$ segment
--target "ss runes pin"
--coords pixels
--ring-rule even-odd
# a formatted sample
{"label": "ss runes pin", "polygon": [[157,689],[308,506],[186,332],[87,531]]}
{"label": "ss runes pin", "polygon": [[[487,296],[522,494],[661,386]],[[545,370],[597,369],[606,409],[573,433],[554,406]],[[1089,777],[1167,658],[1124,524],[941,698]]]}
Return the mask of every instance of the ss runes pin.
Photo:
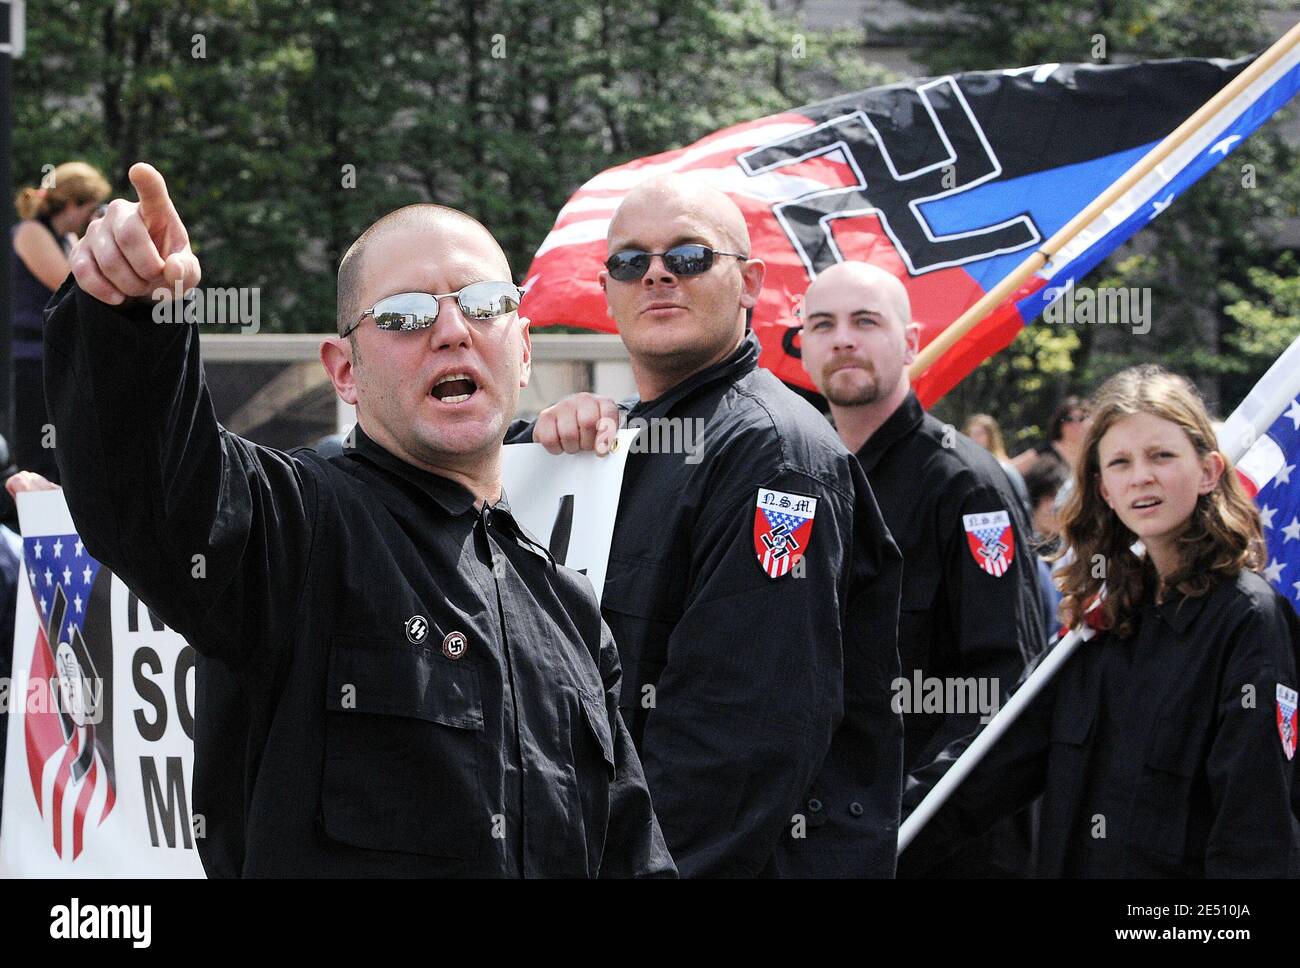
{"label": "ss runes pin", "polygon": [[428,621],[423,615],[414,615],[405,622],[405,629],[406,635],[409,641],[414,644],[421,644],[427,636],[429,629]]}

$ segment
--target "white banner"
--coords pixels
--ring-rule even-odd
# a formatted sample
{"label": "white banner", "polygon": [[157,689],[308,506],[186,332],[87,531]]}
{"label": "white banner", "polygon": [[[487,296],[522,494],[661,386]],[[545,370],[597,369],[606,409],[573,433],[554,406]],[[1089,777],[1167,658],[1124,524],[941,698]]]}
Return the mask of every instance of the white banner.
{"label": "white banner", "polygon": [[[18,506],[23,547],[11,683],[0,683],[0,698],[9,715],[0,850],[0,876],[104,877],[121,876],[203,877],[195,840],[203,835],[203,818],[192,811],[194,652],[179,635],[163,625],[118,578],[88,555],[76,534],[62,491],[20,493]],[[603,583],[625,460],[635,431],[621,431],[615,453],[602,459],[591,454],[551,456],[535,443],[506,447],[502,473],[512,513],[563,564],[586,572],[599,595]]]}
{"label": "white banner", "polygon": [[189,794],[193,767],[193,652],[179,635],[162,625],[114,575],[88,555],[77,536],[61,490],[20,494],[18,504],[24,551],[15,626],[12,680],[6,697],[9,714],[2,828],[0,832],[0,875],[91,877],[102,876],[204,876],[195,847]]}
{"label": "white banner", "polygon": [[591,580],[598,602],[602,595],[625,464],[633,442],[640,430],[618,430],[617,442],[608,456],[600,457],[591,452],[552,456],[538,444],[517,444],[503,447],[502,474],[506,498],[517,521],[550,551],[558,563],[584,573]]}

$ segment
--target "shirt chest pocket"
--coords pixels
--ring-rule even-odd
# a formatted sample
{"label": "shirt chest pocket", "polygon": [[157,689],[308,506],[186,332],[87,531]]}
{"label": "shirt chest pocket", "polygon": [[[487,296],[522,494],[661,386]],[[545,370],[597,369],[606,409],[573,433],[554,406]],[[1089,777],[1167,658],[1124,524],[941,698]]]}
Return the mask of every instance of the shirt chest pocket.
{"label": "shirt chest pocket", "polygon": [[905,559],[903,569],[899,616],[898,645],[901,672],[904,677],[910,677],[914,669],[927,673],[933,665],[932,642],[936,625],[936,611],[940,574],[920,568],[909,569]]}
{"label": "shirt chest pocket", "polygon": [[1135,798],[1134,845],[1168,855],[1187,855],[1191,839],[1189,825],[1195,784],[1201,761],[1200,744],[1197,737],[1181,729],[1163,725],[1156,730],[1145,753],[1141,785]]}
{"label": "shirt chest pocket", "polygon": [[423,648],[403,644],[379,645],[357,639],[337,638],[331,647],[326,679],[324,757],[321,796],[321,823],[327,837],[356,847],[461,858],[476,857],[492,821],[481,791],[479,774],[484,722],[477,670],[472,663],[446,660]]}
{"label": "shirt chest pocket", "polygon": [[[1041,823],[1045,831],[1058,840],[1072,837],[1073,825],[1090,821],[1075,816],[1081,792],[1080,785],[1088,766],[1090,740],[1096,717],[1096,708],[1094,700],[1079,698],[1077,692],[1071,692],[1072,680],[1066,679],[1058,687],[1064,701],[1058,701],[1053,710],[1048,736],[1050,741],[1049,751],[1047,793],[1052,805],[1061,809],[1044,809]],[[1058,674],[1065,676],[1068,669]]]}

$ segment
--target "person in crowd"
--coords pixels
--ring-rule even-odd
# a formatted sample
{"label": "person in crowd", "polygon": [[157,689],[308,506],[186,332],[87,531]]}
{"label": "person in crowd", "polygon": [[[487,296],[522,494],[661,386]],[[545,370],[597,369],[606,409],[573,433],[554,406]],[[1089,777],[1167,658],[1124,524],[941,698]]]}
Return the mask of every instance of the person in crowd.
{"label": "person in crowd", "polygon": [[14,203],[20,220],[12,229],[11,283],[15,414],[12,452],[16,466],[58,482],[58,472],[52,451],[56,440],[51,436],[42,383],[42,314],[52,294],[70,273],[69,254],[110,192],[109,182],[89,163],[74,161],[55,166],[44,187],[26,186],[19,191]]}
{"label": "person in crowd", "polygon": [[1083,440],[1088,430],[1089,416],[1086,399],[1071,394],[1065,398],[1053,413],[1049,421],[1048,440],[1017,455],[1011,462],[1023,476],[1038,459],[1047,458],[1056,460],[1066,469],[1067,481],[1071,479],[1080,454]]}
{"label": "person in crowd", "polygon": [[1057,497],[1066,480],[1067,472],[1061,462],[1052,458],[1043,458],[1034,463],[1026,474],[1025,479],[1032,515],[1032,546],[1038,562],[1040,592],[1044,611],[1045,628],[1050,634],[1060,629],[1059,610],[1061,595],[1052,577],[1052,570],[1048,560],[1059,548],[1059,517],[1057,507]]}
{"label": "person in crowd", "polygon": [[[901,718],[891,707],[891,684],[897,676],[899,556],[860,468],[819,413],[758,364],[759,344],[746,319],[760,295],[765,268],[752,254],[745,218],[731,198],[687,175],[653,177],[628,192],[609,225],[607,263],[599,278],[631,363],[640,397],[628,403],[628,419],[654,426],[697,426],[698,453],[631,452],[627,461],[602,602],[626,669],[622,701],[670,849],[683,876],[894,876],[902,749]],[[508,439],[537,441],[554,452],[606,448],[622,416],[614,401],[583,393],[550,407]]]}
{"label": "person in crowd", "polygon": [[1028,511],[1030,502],[1023,475],[1010,460],[1007,454],[1001,429],[997,421],[990,414],[976,413],[968,418],[963,428],[963,432],[997,459],[1010,480],[1018,498]]}
{"label": "person in crowd", "polygon": [[1034,540],[1041,551],[1046,554],[1056,550],[1060,530],[1057,500],[1059,492],[1066,482],[1069,472],[1061,462],[1053,458],[1041,458],[1032,465],[1024,477],[1031,509]]}
{"label": "person in crowd", "polygon": [[[617,651],[587,579],[558,565],[515,521],[500,479],[502,437],[530,373],[530,340],[506,257],[489,232],[469,215],[437,205],[408,206],[378,220],[347,251],[339,268],[338,335],[322,341],[321,358],[336,390],[359,414],[349,448],[328,460],[307,447],[287,454],[248,442],[218,425],[201,364],[197,325],[153,323],[151,297],[196,286],[201,268],[160,173],[141,163],[129,172],[140,202],[114,201],[72,256],[72,275],[57,293],[45,326],[46,384],[69,511],[88,552],[111,569],[201,655],[196,681],[194,811],[221,821],[198,845],[205,864],[251,876],[671,876],[676,872],[653,811],[638,757],[617,706],[622,676]],[[221,679],[206,679],[207,663],[219,663]]]}
{"label": "person in crowd", "polygon": [[[913,322],[907,290],[898,278],[882,268],[863,262],[842,262],[821,273],[809,287],[803,301],[802,362],[811,379],[828,400],[839,436],[859,460],[903,557],[903,590],[898,633],[903,683],[910,688],[927,681],[984,683],[986,696],[1004,697],[1046,643],[1027,518],[1006,474],[989,452],[924,411],[911,386],[907,368],[916,354],[919,327]],[[1027,874],[1032,846],[1032,818],[1026,814],[1003,823],[933,869],[919,866],[905,853],[900,859],[899,876],[1013,877]],[[917,697],[904,705],[905,769],[915,770],[997,711],[963,699],[959,708],[931,709]]]}
{"label": "person in crowd", "polygon": [[[1071,555],[1060,571],[1065,621],[1095,630],[909,845],[903,856],[941,857],[1039,795],[1043,796],[1038,871],[1044,877],[1105,878],[1296,877],[1300,872],[1300,827],[1295,814],[1296,650],[1300,643],[1300,618],[1261,574],[1267,556],[1257,510],[1219,450],[1203,403],[1186,379],[1146,364],[1118,373],[1098,390],[1060,530]],[[974,734],[953,744],[910,777],[904,803],[909,814],[969,744]]]}

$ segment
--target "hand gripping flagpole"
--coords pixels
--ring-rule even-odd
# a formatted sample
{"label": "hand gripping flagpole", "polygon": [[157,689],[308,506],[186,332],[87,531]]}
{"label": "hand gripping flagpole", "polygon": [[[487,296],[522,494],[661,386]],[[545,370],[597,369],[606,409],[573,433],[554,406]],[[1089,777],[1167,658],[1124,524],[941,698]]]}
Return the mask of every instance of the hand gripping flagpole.
{"label": "hand gripping flagpole", "polygon": [[1015,293],[1026,280],[1045,265],[1063,247],[1159,165],[1202,126],[1300,43],[1300,23],[1298,23],[1258,57],[1083,210],[1068,222],[997,285],[989,291],[922,349],[908,371],[913,382],[965,335]]}
{"label": "hand gripping flagpole", "polygon": [[[900,828],[897,851],[901,854],[952,793],[975,768],[986,753],[1006,732],[1018,716],[1073,654],[1081,643],[1093,637],[1095,631],[1086,625],[1071,630],[1047,655],[939,781]],[[1275,362],[1224,424],[1219,433],[1219,448],[1233,467],[1300,393],[1300,336],[1289,347]]]}

